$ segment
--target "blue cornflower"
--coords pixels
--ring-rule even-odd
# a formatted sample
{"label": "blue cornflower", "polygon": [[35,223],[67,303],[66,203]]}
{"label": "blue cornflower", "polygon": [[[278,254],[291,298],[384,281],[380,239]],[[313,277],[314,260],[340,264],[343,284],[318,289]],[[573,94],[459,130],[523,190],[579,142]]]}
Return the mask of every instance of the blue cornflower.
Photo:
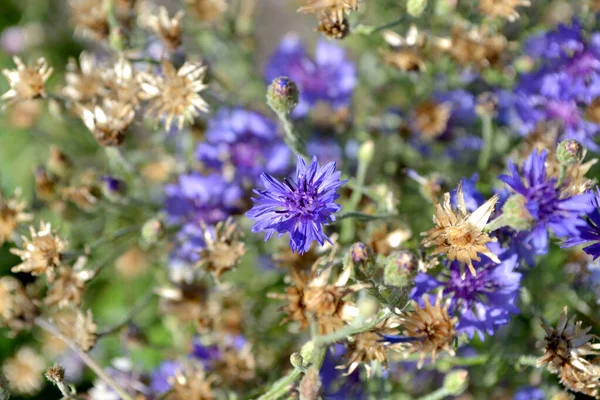
{"label": "blue cornflower", "polygon": [[476,332],[483,341],[484,333],[492,335],[498,327],[507,324],[510,318],[510,314],[519,314],[519,309],[515,304],[519,291],[521,274],[514,271],[518,261],[518,256],[501,248],[496,242],[488,245],[491,251],[498,256],[501,262],[497,263],[484,256],[481,261],[473,263],[477,275],[467,274],[463,280],[459,263],[455,262],[450,263],[449,268],[443,272],[436,278],[424,273],[419,273],[415,279],[415,286],[411,294],[411,299],[420,300],[424,294],[442,287],[444,294],[450,296],[451,302],[448,310],[451,315],[460,317],[456,327],[457,332],[465,332],[471,339]]}
{"label": "blue cornflower", "polygon": [[596,188],[595,196],[591,201],[593,209],[585,215],[584,223],[578,227],[577,233],[568,238],[562,245],[563,248],[586,244],[590,244],[582,249],[595,260],[600,257],[600,188]]}
{"label": "blue cornflower", "polygon": [[154,394],[157,395],[163,394],[171,389],[172,385],[170,382],[171,378],[173,378],[181,368],[181,363],[177,361],[172,361],[168,360],[161,363],[157,369],[152,372],[150,379],[150,386]]}
{"label": "blue cornflower", "polygon": [[257,183],[260,173],[264,172],[276,175],[284,174],[289,172],[291,152],[279,135],[276,123],[270,119],[257,112],[237,108],[235,109],[222,109],[209,121],[204,141],[196,147],[196,158],[209,168],[222,173],[225,166],[233,166],[235,178],[249,180],[253,185]]}
{"label": "blue cornflower", "polygon": [[216,173],[206,176],[193,172],[180,175],[177,183],[165,186],[166,197],[165,208],[167,215],[167,221],[174,224],[195,223],[203,222],[210,224],[222,221],[239,210],[239,205],[242,199],[243,192],[238,185],[229,182]]}
{"label": "blue cornflower", "polygon": [[261,174],[261,179],[265,189],[258,189],[253,191],[260,197],[252,199],[255,204],[251,210],[245,214],[256,221],[252,229],[253,232],[265,231],[265,240],[269,239],[276,233],[281,236],[288,232],[290,236],[290,245],[293,251],[301,253],[307,252],[310,248],[312,241],[317,241],[321,246],[326,241],[331,242],[322,229],[322,225],[335,221],[334,213],[342,208],[334,201],[340,196],[335,192],[347,181],[340,181],[341,172],[336,170],[336,164],[332,162],[320,167],[315,156],[308,168],[302,158],[298,157],[296,172],[294,177],[287,178],[281,183],[268,174]]}
{"label": "blue cornflower", "polygon": [[345,57],[345,53],[343,49],[332,43],[321,39],[317,43],[314,61],[308,56],[299,37],[294,35],[287,35],[281,42],[279,47],[271,57],[265,71],[265,79],[269,83],[274,79],[281,76],[286,76],[295,82],[300,92],[299,102],[292,112],[292,117],[304,117],[313,106],[320,102],[327,103],[335,109],[349,105],[357,82],[357,77],[355,65]]}
{"label": "blue cornflower", "polygon": [[578,229],[584,222],[576,217],[581,214],[592,211],[593,207],[591,203],[592,194],[588,193],[564,198],[557,184],[557,179],[547,175],[546,166],[547,151],[538,152],[534,150],[525,162],[521,171],[511,160],[509,164],[510,175],[502,175],[498,178],[508,184],[513,190],[524,198],[524,206],[530,218],[531,228],[525,240],[537,254],[546,254],[548,250],[548,229],[552,230],[556,236],[566,237],[578,234]]}

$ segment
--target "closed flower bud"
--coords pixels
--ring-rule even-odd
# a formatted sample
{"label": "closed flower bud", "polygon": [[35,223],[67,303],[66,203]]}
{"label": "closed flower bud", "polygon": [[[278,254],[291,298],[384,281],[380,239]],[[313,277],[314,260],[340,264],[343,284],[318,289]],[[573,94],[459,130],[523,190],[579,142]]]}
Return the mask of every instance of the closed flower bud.
{"label": "closed flower bud", "polygon": [[392,252],[386,259],[384,273],[384,282],[388,285],[397,286],[401,287],[406,286],[418,271],[418,261],[415,255],[406,250]]}
{"label": "closed flower bud", "polygon": [[299,353],[295,352],[291,354],[290,358],[290,362],[294,368],[303,368],[303,358]]}
{"label": "closed flower bud", "polygon": [[296,84],[287,77],[279,77],[274,79],[267,89],[267,104],[277,113],[289,114],[295,107],[298,103],[299,93]]}
{"label": "closed flower bud", "polygon": [[565,166],[569,166],[578,163],[582,161],[585,155],[585,148],[578,142],[572,139],[568,139],[563,141],[558,145],[556,154],[559,161],[561,165]]}
{"label": "closed flower bud", "polygon": [[521,194],[512,194],[506,201],[502,208],[502,213],[504,221],[507,225],[519,231],[529,230],[532,226],[533,218],[525,206],[527,201]]}
{"label": "closed flower bud", "polygon": [[372,161],[374,154],[374,142],[371,140],[369,140],[365,142],[359,147],[358,154],[358,161],[364,164],[367,165]]}
{"label": "closed flower bud", "polygon": [[363,243],[357,242],[352,245],[350,249],[350,256],[354,264],[361,264],[366,262],[372,259],[373,253],[371,249],[367,245]]}
{"label": "closed flower bud", "polygon": [[462,394],[467,388],[468,384],[468,371],[463,369],[453,371],[449,372],[446,376],[443,384],[444,388],[448,394],[454,396],[458,396]]}

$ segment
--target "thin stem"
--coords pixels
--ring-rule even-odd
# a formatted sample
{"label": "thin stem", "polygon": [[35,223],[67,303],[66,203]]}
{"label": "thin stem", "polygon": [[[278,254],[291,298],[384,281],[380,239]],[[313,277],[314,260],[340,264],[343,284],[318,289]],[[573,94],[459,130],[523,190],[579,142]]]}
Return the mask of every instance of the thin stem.
{"label": "thin stem", "polygon": [[100,337],[108,335],[118,331],[132,321],[133,318],[143,309],[148,305],[152,298],[155,293],[151,290],[143,297],[138,302],[129,312],[127,316],[119,323],[111,327],[106,328],[98,333],[97,336]]}
{"label": "thin stem", "polygon": [[566,178],[567,168],[567,166],[562,164],[560,164],[559,178],[557,182],[556,187],[559,188],[564,182]]}
{"label": "thin stem", "polygon": [[[351,219],[348,219],[342,223],[340,238],[341,242],[348,242],[354,239],[354,231],[355,225]],[[355,212],[359,204],[362,197],[362,192],[354,189],[345,207],[346,214],[350,214]],[[364,186],[368,169],[369,163],[359,158],[358,167],[356,180],[356,184],[361,187]]]}
{"label": "thin stem", "polygon": [[390,219],[399,218],[399,215],[387,214],[367,214],[360,212],[346,212],[336,215],[336,220],[340,220],[349,219],[353,218],[361,220],[368,221],[384,219]]}
{"label": "thin stem", "polygon": [[302,369],[297,368],[284,377],[278,380],[265,394],[258,398],[258,400],[275,400],[279,398],[288,393],[290,385],[294,383],[299,379],[302,374]]}
{"label": "thin stem", "polygon": [[371,35],[381,31],[387,29],[394,27],[401,24],[406,21],[406,16],[403,16],[398,19],[382,25],[378,26],[359,25],[355,27],[355,28],[351,30],[352,32],[367,35]]}
{"label": "thin stem", "polygon": [[376,327],[380,323],[386,319],[391,316],[392,312],[389,310],[387,310],[378,317],[369,323],[366,324],[359,327],[355,327],[349,326],[327,335],[317,336],[314,340],[315,346],[319,345],[323,345],[333,343],[344,339],[349,336],[351,336],[368,331]]}
{"label": "thin stem", "polygon": [[285,134],[284,141],[288,146],[296,155],[301,156],[308,157],[308,154],[306,153],[304,141],[300,137],[294,133],[294,129],[293,124],[288,114],[278,112],[277,115],[283,126]]}
{"label": "thin stem", "polygon": [[493,131],[492,120],[490,115],[486,113],[481,113],[480,117],[482,122],[482,134],[484,142],[484,146],[480,153],[480,156],[478,162],[478,168],[482,171],[488,167],[490,161],[493,145]]}
{"label": "thin stem", "polygon": [[485,232],[491,232],[507,226],[509,226],[508,222],[505,216],[501,215],[495,219],[487,224],[484,229]]}
{"label": "thin stem", "polygon": [[86,365],[95,372],[97,376],[118,393],[119,396],[124,400],[133,400],[133,398],[125,391],[109,376],[103,370],[88,354],[83,351],[73,342],[59,331],[53,324],[39,317],[34,320],[35,325],[36,325],[60,339],[79,355],[79,356]]}

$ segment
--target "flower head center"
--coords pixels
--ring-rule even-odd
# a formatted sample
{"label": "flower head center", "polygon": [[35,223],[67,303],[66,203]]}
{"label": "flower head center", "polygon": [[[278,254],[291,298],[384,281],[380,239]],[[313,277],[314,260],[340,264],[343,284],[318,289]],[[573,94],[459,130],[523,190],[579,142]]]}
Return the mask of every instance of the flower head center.
{"label": "flower head center", "polygon": [[451,246],[456,247],[462,248],[467,247],[471,245],[475,242],[476,237],[471,231],[468,226],[460,225],[448,227],[446,232],[448,241]]}

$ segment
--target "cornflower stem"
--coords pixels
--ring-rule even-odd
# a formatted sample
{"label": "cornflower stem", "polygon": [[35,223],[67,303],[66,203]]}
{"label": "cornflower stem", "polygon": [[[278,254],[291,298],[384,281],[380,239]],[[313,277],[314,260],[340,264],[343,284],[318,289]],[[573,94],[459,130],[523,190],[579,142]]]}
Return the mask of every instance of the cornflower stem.
{"label": "cornflower stem", "polygon": [[[350,242],[354,237],[354,230],[355,226],[351,218],[346,218],[342,223],[340,237],[341,242]],[[362,196],[362,192],[358,190],[353,190],[349,200],[345,206],[345,214],[350,214],[355,213]],[[365,182],[369,163],[359,157],[357,173],[355,182],[357,186],[362,187]]]}
{"label": "cornflower stem", "polygon": [[69,388],[65,382],[57,382],[56,385],[57,387],[60,391],[63,396],[62,400],[63,399],[69,399],[69,400],[77,398],[74,393],[72,393],[70,388]]}
{"label": "cornflower stem", "polygon": [[274,400],[278,399],[288,393],[290,385],[294,383],[299,379],[303,372],[300,368],[296,368],[287,375],[277,381],[265,394],[258,398],[258,400]]}
{"label": "cornflower stem", "polygon": [[309,158],[307,153],[306,153],[304,141],[300,137],[294,133],[294,128],[293,123],[290,118],[288,114],[281,112],[276,112],[278,118],[282,124],[284,131],[285,135],[284,140],[288,146],[296,155],[305,157]]}
{"label": "cornflower stem", "polygon": [[103,370],[88,354],[80,349],[77,345],[64,335],[50,322],[42,318],[39,317],[34,320],[34,324],[60,339],[74,351],[75,351],[85,364],[96,373],[97,376],[118,393],[123,400],[133,400],[133,398],[124,390],[109,376]]}
{"label": "cornflower stem", "polygon": [[507,226],[509,226],[508,222],[503,214],[497,218],[487,224],[484,229],[485,232],[491,232]]}
{"label": "cornflower stem", "polygon": [[566,176],[567,170],[567,166],[562,164],[560,164],[559,178],[557,182],[556,187],[559,188],[564,183]]}
{"label": "cornflower stem", "polygon": [[357,327],[353,326],[349,326],[327,335],[323,335],[315,337],[314,342],[315,347],[321,345],[327,345],[346,338],[346,337],[351,336],[368,331],[376,327],[380,323],[391,316],[393,311],[387,310],[380,315],[372,321],[366,324]]}
{"label": "cornflower stem", "polygon": [[478,165],[479,170],[483,170],[487,168],[489,164],[491,156],[493,144],[493,133],[492,118],[488,113],[482,112],[480,116],[482,123],[482,133],[484,144],[479,156]]}

